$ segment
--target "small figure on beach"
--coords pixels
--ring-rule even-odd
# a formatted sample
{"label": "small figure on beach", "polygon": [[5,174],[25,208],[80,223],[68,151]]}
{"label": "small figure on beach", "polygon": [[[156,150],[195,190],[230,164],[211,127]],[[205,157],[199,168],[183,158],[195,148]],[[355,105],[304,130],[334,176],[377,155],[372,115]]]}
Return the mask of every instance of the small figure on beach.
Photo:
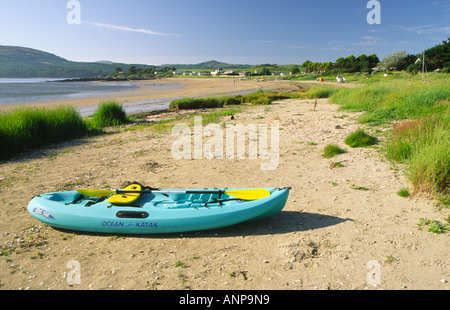
{"label": "small figure on beach", "polygon": [[341,75],[339,75],[335,78],[337,79],[337,83],[345,83],[345,78]]}

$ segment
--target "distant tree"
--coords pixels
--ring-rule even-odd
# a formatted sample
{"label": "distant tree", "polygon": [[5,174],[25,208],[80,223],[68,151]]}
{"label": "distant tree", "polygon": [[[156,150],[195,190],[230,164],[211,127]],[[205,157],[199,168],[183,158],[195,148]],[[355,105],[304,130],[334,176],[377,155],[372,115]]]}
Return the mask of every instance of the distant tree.
{"label": "distant tree", "polygon": [[379,65],[380,69],[385,71],[396,70],[403,70],[407,68],[407,56],[406,51],[396,51],[382,60]]}
{"label": "distant tree", "polygon": [[335,62],[335,64],[336,68],[341,69],[345,67],[345,59],[343,57],[339,57]]}
{"label": "distant tree", "polygon": [[425,51],[426,59],[426,63],[430,70],[433,70],[446,68],[450,68],[450,38],[443,41],[442,44],[439,44]]}
{"label": "distant tree", "polygon": [[357,63],[356,60],[355,56],[353,55],[351,55],[346,58],[345,59],[345,67],[349,69],[353,69],[355,68]]}
{"label": "distant tree", "polygon": [[128,73],[130,75],[135,75],[137,72],[136,65],[135,67],[134,65],[130,67]]}
{"label": "distant tree", "polygon": [[376,54],[371,54],[373,55],[368,56],[367,60],[368,60],[370,68],[375,68],[378,64],[380,61]]}
{"label": "distant tree", "polygon": [[309,64],[312,63],[308,60],[306,60],[302,65],[302,67],[305,69],[305,73],[309,73]]}

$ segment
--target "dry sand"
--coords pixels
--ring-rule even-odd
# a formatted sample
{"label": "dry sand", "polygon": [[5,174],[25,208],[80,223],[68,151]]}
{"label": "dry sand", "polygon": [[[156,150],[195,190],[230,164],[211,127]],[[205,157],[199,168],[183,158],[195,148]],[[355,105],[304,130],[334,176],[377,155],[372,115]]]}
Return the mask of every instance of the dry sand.
{"label": "dry sand", "polygon": [[[394,170],[391,164],[383,160],[376,148],[351,149],[342,143],[347,135],[360,127],[355,120],[356,113],[343,112],[325,100],[319,100],[314,112],[314,100],[286,100],[270,106],[248,107],[232,122],[244,124],[280,124],[280,163],[275,171],[261,171],[262,160],[174,160],[170,150],[175,138],[168,133],[156,133],[145,126],[138,130],[118,131],[111,130],[110,134],[42,149],[0,164],[0,244],[3,250],[16,249],[0,260],[0,290],[96,289],[180,290],[184,289],[243,290],[375,290],[448,290],[450,277],[449,234],[437,235],[418,228],[419,218],[429,218],[443,221],[444,214],[435,209],[433,200],[418,197],[400,198],[396,192],[408,184],[401,170]],[[168,235],[132,236],[107,236],[59,231],[42,224],[28,214],[26,207],[32,196],[44,193],[80,188],[121,187],[126,181],[137,181],[149,186],[165,188],[246,187],[293,187],[284,211],[271,218],[218,230]],[[348,152],[328,160],[322,157],[323,148],[330,143],[338,144]],[[79,262],[81,269],[81,283],[70,286],[67,280],[72,278],[70,260]],[[352,190],[351,184],[364,187],[369,190]],[[342,162],[343,167],[329,167],[334,162]],[[379,274],[379,279],[369,276],[373,272]],[[192,79],[191,85],[201,82]]]}

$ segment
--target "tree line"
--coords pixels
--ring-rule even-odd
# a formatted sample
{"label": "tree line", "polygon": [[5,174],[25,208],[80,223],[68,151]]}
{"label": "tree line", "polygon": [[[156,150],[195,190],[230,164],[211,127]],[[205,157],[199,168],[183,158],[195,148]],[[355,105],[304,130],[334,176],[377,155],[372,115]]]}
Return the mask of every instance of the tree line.
{"label": "tree line", "polygon": [[450,72],[450,37],[442,43],[424,51],[425,59],[423,59],[423,54],[407,54],[406,51],[397,51],[381,60],[374,54],[368,56],[364,54],[357,57],[351,55],[345,58],[341,57],[334,62],[313,62],[306,60],[302,65],[305,74],[320,74],[353,73],[357,72],[366,73],[370,73],[374,71],[389,71],[396,70],[400,71],[404,70],[408,73],[416,73],[422,70],[424,60],[426,69],[430,71],[439,70],[446,73]]}

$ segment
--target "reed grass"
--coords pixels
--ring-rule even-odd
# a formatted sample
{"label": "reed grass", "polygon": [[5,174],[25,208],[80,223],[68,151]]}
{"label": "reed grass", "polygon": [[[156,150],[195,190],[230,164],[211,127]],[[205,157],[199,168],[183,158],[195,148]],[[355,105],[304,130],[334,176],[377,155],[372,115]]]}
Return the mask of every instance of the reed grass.
{"label": "reed grass", "polygon": [[2,147],[0,149],[0,159],[7,159],[21,152],[51,143],[56,143],[85,136],[89,131],[86,124],[79,114],[73,107],[62,106],[54,109],[32,108],[22,108],[0,114],[0,143]]}

